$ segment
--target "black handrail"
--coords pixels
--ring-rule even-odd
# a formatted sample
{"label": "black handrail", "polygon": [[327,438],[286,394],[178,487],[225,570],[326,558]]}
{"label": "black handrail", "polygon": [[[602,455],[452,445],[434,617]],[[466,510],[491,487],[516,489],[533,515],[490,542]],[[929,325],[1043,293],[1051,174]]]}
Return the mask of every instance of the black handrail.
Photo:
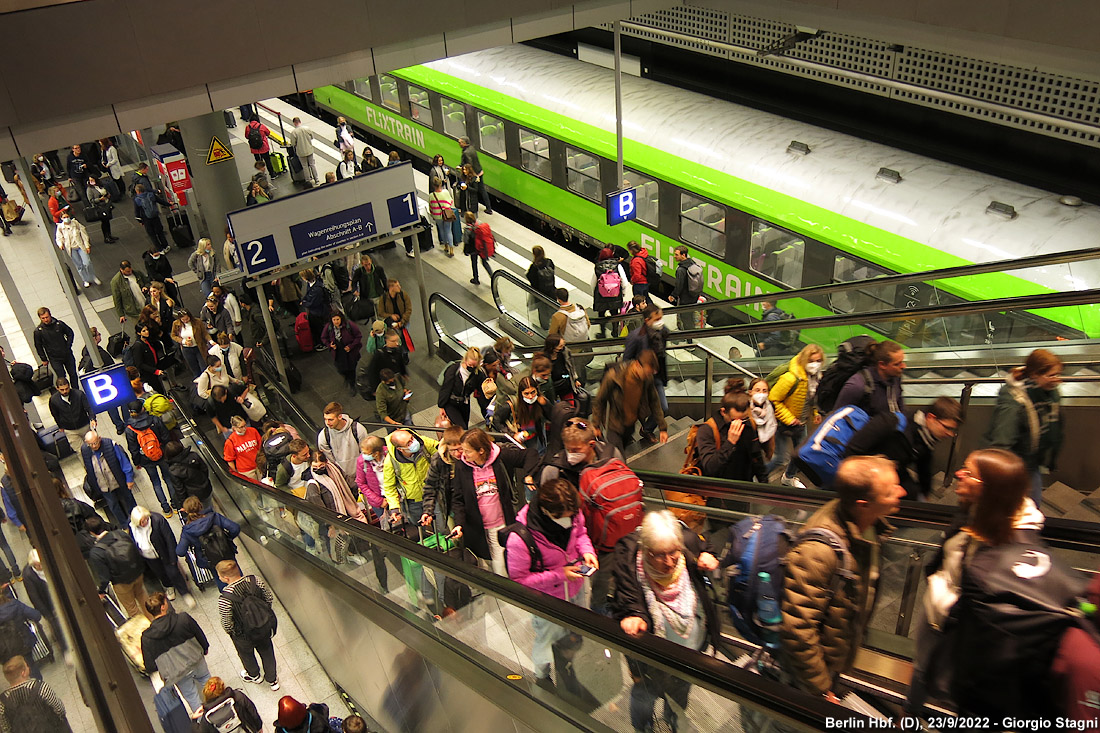
{"label": "black handrail", "polygon": [[[669,340],[699,339],[722,336],[735,336],[746,333],[761,333],[847,326],[860,326],[869,324],[920,319],[953,317],[1003,311],[1038,310],[1048,308],[1093,305],[1100,301],[1100,288],[1087,290],[1019,296],[952,304],[880,311],[855,315],[839,314],[774,321],[766,321],[709,328],[671,331]],[[592,339],[570,344],[572,350],[624,344],[625,338]],[[514,353],[527,353],[538,349],[517,347]]]}
{"label": "black handrail", "polygon": [[444,334],[435,316],[435,309],[438,304],[444,305],[460,315],[474,327],[491,337],[494,341],[504,336],[490,327],[446,296],[439,293],[434,293],[428,298],[431,321],[441,342],[444,337],[453,338],[450,334]]}
{"label": "black handrail", "polygon": [[[601,644],[724,696],[734,698],[821,731],[828,720],[847,719],[862,727],[865,716],[757,675],[711,656],[691,650],[653,635],[637,638],[626,635],[614,620],[554,597],[535,591],[500,576],[460,562],[418,544],[308,502],[293,495],[230,473],[225,465],[211,452],[207,461],[223,481],[247,487],[331,526],[336,526],[364,541],[438,571],[533,614],[546,618],[589,637],[598,638]],[[208,437],[185,408],[180,411],[209,446]]]}
{"label": "black handrail", "polygon": [[492,275],[490,285],[496,306],[502,314],[511,315],[502,303],[500,298],[498,281],[502,279],[510,281],[521,289],[527,295],[547,305],[557,309],[558,305],[557,301],[535,290],[531,286],[509,271],[499,267]]}

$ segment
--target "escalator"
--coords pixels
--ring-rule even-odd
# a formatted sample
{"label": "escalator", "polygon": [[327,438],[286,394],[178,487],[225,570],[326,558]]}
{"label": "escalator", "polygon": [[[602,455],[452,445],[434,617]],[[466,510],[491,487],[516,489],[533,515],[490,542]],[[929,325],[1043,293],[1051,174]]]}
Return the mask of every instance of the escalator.
{"label": "escalator", "polygon": [[[843,712],[815,698],[778,686],[732,665],[754,649],[727,627],[721,652],[712,658],[657,639],[634,640],[620,633],[613,621],[537,593],[411,542],[338,516],[274,490],[229,476],[200,424],[195,426],[203,451],[221,485],[219,499],[230,516],[244,525],[250,551],[331,677],[385,729],[477,728],[504,723],[523,730],[629,730],[629,687],[622,655],[642,659],[696,686],[686,716],[698,730],[736,729],[742,704],[809,729],[825,729],[825,717]],[[884,548],[880,598],[866,645],[846,683],[879,710],[894,712],[903,699],[912,656],[913,620],[923,592],[923,567],[952,518],[952,508],[907,502],[892,520],[899,530]],[[640,471],[650,508],[690,508],[708,515],[703,529],[719,546],[729,526],[747,514],[774,513],[785,517],[794,526],[831,497],[831,493]],[[587,693],[565,679],[554,693],[532,683],[530,615],[536,615],[575,632],[582,641],[572,652],[576,681]],[[1093,572],[1100,561],[1100,526],[1082,522],[1049,519],[1043,535],[1058,554],[1082,571]],[[300,540],[301,527],[322,538],[328,526],[355,537],[364,564],[334,565],[324,553],[311,554]],[[259,368],[257,384],[270,409],[306,435],[317,430],[279,384]],[[472,588],[472,601],[452,615],[436,620],[433,598],[451,584]],[[686,491],[704,496],[712,506],[680,505],[664,500],[664,490]],[[426,694],[401,699],[400,680]],[[378,566],[388,568],[384,583]]]}

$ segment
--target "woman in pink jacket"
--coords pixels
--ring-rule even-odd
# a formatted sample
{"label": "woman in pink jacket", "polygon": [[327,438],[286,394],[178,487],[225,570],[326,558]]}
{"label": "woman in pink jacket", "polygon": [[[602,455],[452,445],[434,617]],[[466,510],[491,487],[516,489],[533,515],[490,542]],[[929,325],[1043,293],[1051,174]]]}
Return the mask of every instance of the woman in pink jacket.
{"label": "woman in pink jacket", "polygon": [[[511,579],[533,589],[587,608],[585,575],[598,568],[598,561],[592,544],[587,534],[584,518],[580,510],[580,497],[575,487],[566,479],[552,479],[542,484],[529,504],[520,511],[514,524],[509,527],[505,550],[508,574]],[[578,684],[567,662],[579,646],[580,637],[538,616],[532,616],[532,623],[535,634],[532,656],[539,685],[550,687],[551,662],[555,662],[558,669],[558,685],[564,685],[575,693]]]}

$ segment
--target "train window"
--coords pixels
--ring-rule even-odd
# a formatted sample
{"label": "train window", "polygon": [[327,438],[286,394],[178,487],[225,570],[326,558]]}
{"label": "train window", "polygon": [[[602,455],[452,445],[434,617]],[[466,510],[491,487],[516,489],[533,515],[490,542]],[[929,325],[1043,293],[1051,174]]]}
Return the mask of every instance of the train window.
{"label": "train window", "polygon": [[681,193],[681,211],[680,215],[681,239],[687,243],[695,245],[720,257],[724,257],[726,248],[725,225],[725,208],[711,201],[685,193]]}
{"label": "train window", "polygon": [[551,166],[549,156],[549,142],[547,138],[536,134],[524,128],[519,128],[521,155],[521,164],[522,168],[546,180],[551,180]]}
{"label": "train window", "polygon": [[565,150],[567,163],[567,185],[568,189],[594,201],[600,202],[601,196],[601,190],[599,162],[597,158],[576,148],[566,146]]}
{"label": "train window", "polygon": [[408,90],[410,102],[410,111],[413,120],[429,127],[434,127],[432,113],[429,100],[429,94],[427,90],[411,85],[409,85]]}
{"label": "train window", "polygon": [[399,96],[396,78],[385,74],[378,76],[382,100],[383,105],[399,111],[400,107]]}
{"label": "train window", "polygon": [[759,220],[753,220],[749,265],[751,270],[791,288],[801,288],[805,245],[804,238]]}
{"label": "train window", "polygon": [[626,169],[623,184],[624,188],[637,188],[637,220],[655,227],[659,224],[659,193],[657,181],[641,174],[634,170]]}
{"label": "train window", "polygon": [[505,138],[503,121],[490,115],[478,112],[478,121],[480,133],[481,149],[499,158],[505,158]]}
{"label": "train window", "polygon": [[467,135],[467,131],[465,113],[465,109],[463,104],[447,97],[441,96],[441,106],[443,117],[443,122],[444,132],[452,138],[457,138]]}
{"label": "train window", "polygon": [[369,78],[361,78],[352,81],[352,91],[359,96],[369,101],[373,101],[373,97]]}
{"label": "train window", "polygon": [[[895,302],[897,285],[884,286],[868,283],[865,288],[830,294],[829,298],[832,309],[841,313],[862,313],[896,308]],[[874,266],[862,261],[838,254],[835,258],[832,281],[838,283],[864,281],[890,274],[887,270]]]}

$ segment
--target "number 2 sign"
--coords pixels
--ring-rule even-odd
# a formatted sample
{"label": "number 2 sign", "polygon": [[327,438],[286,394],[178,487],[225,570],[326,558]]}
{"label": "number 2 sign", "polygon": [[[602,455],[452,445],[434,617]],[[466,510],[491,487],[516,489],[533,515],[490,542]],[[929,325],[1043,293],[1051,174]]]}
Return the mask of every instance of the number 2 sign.
{"label": "number 2 sign", "polygon": [[246,273],[253,274],[265,271],[280,265],[280,262],[274,236],[269,235],[262,237],[238,243],[240,250],[240,260]]}

